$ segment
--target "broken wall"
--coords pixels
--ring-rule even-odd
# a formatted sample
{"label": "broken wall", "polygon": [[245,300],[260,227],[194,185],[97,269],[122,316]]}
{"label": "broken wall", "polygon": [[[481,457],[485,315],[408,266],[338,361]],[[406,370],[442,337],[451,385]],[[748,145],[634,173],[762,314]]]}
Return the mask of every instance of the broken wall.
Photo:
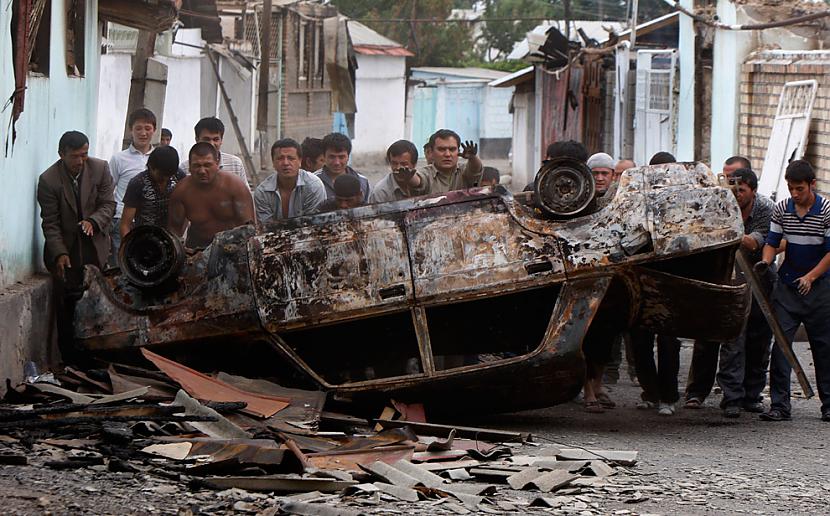
{"label": "broken wall", "polygon": [[819,86],[813,109],[805,158],[813,164],[818,177],[818,190],[824,193],[830,193],[830,51],[765,51],[751,55],[741,68],[739,138],[738,152],[750,159],[754,169],[761,172],[783,84],[787,82],[815,79]]}

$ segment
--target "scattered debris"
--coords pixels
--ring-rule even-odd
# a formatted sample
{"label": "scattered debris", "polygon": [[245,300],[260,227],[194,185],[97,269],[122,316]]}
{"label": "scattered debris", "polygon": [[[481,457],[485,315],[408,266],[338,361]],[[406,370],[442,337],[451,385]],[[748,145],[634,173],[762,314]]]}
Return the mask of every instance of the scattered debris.
{"label": "scattered debris", "polygon": [[592,492],[614,497],[620,503],[636,504],[654,496],[643,483],[630,488],[618,483],[620,468],[637,463],[637,452],[553,447],[532,443],[530,434],[483,428],[427,423],[422,405],[393,402],[372,431],[368,420],[346,414],[324,411],[326,393],[285,388],[271,381],[224,374],[206,375],[148,351],[141,350],[160,372],[116,363],[88,372],[70,368],[53,376],[57,383],[27,383],[9,390],[0,409],[0,465],[64,470],[77,470],[77,474],[122,473],[157,479],[154,484],[142,484],[141,491],[172,495],[186,489],[211,495],[216,502],[201,509],[265,515],[288,514],[319,515],[364,513],[370,507],[381,507],[393,514],[406,514],[406,504],[416,504],[426,512],[449,514],[528,512],[554,509],[577,513],[598,514]]}

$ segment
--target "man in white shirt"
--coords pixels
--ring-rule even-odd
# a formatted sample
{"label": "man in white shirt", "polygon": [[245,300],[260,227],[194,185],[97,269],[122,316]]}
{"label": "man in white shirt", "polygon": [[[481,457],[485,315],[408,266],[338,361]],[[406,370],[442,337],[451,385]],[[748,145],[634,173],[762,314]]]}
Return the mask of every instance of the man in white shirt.
{"label": "man in white shirt", "polygon": [[111,232],[112,250],[109,261],[112,266],[116,266],[121,239],[119,231],[120,219],[124,208],[123,199],[130,181],[137,175],[145,170],[148,157],[153,149],[151,142],[156,130],[157,120],[153,112],[145,108],[140,108],[129,114],[128,123],[131,133],[131,143],[128,148],[113,155],[108,163],[113,180],[116,205]]}
{"label": "man in white shirt", "polygon": [[[194,128],[196,142],[204,142],[211,143],[220,154],[220,168],[222,171],[229,172],[241,178],[250,188],[250,183],[243,163],[241,159],[235,155],[222,152],[221,151],[225,129],[223,122],[217,118],[213,117],[207,117],[198,121]],[[189,160],[184,160],[179,167],[187,174],[189,174]]]}

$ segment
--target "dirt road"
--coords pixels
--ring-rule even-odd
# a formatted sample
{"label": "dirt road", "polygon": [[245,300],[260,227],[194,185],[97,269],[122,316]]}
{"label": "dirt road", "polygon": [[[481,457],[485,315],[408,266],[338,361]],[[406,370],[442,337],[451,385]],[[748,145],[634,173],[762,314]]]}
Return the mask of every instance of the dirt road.
{"label": "dirt road", "polygon": [[[577,446],[599,449],[639,450],[640,464],[611,478],[615,487],[590,493],[577,509],[532,509],[535,514],[826,514],[830,509],[830,472],[826,439],[830,424],[820,422],[818,400],[795,399],[792,422],[768,423],[759,421],[755,414],[744,414],[737,420],[725,420],[717,406],[719,395],[714,393],[701,410],[680,409],[674,417],[659,416],[656,412],[635,409],[640,389],[624,376],[612,389],[612,396],[620,406],[603,414],[586,414],[576,402],[548,409],[476,418],[457,423],[531,432],[540,445]],[[107,471],[107,466],[95,466],[73,471],[58,471],[31,466],[0,466],[0,491],[4,514],[215,514],[256,513],[279,502],[272,496],[234,491],[191,491],[185,483],[146,474]],[[371,514],[451,514],[439,505],[382,503],[364,510]],[[807,344],[799,344],[796,350],[814,382]],[[685,378],[691,353],[690,343],[683,344],[681,378]],[[615,496],[623,484],[631,495]],[[529,507],[516,512],[529,513]],[[496,513],[507,513],[494,506]]]}

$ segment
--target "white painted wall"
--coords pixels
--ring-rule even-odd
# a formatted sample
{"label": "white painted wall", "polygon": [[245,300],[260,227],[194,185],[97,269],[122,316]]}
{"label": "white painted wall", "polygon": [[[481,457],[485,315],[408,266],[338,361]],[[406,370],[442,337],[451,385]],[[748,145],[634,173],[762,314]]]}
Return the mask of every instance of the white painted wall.
{"label": "white painted wall", "polygon": [[536,140],[534,131],[535,123],[535,93],[531,92],[515,94],[513,101],[514,111],[513,115],[512,144],[512,174],[513,178],[511,187],[513,191],[520,191],[534,179],[541,162],[536,157],[534,150]]}
{"label": "white painted wall", "polygon": [[390,144],[405,137],[405,126],[406,70],[405,57],[367,55],[357,54],[358,68],[356,74],[356,94],[357,112],[355,116],[355,137],[352,142],[354,154],[378,154],[385,155],[386,150]]}
{"label": "white painted wall", "polygon": [[[193,128],[200,118],[201,108],[200,92],[201,62],[200,56],[190,57],[170,57],[158,56],[157,59],[167,65],[168,69],[167,86],[162,125],[172,131],[173,137],[171,144],[178,152],[181,160],[187,159],[187,153],[195,142]],[[156,130],[161,131],[161,126]]]}
{"label": "white painted wall", "polygon": [[[201,117],[201,83],[202,69],[201,62],[203,58],[199,49],[173,44],[169,55],[162,56],[156,55],[155,59],[167,66],[167,83],[166,96],[159,131],[164,126],[173,132],[172,144],[178,151],[182,160],[187,159],[187,153],[195,141],[192,128]],[[113,53],[101,56],[101,70],[98,102],[99,124],[97,134],[97,157],[108,160],[115,153],[121,150],[124,125],[127,115],[132,68],[132,54]],[[176,40],[199,46],[203,45],[199,29],[184,29],[177,32]]]}
{"label": "white painted wall", "polygon": [[512,95],[515,88],[498,88],[486,86],[483,89],[483,111],[481,116],[480,131],[479,137],[491,139],[496,138],[511,138],[513,129],[513,115],[509,111],[509,106]]}
{"label": "white painted wall", "polygon": [[[96,155],[95,149],[97,90],[99,71],[100,35],[98,29],[98,0],[86,0],[85,50],[85,77],[70,77],[66,75],[65,58],[65,15],[62,9],[53,9],[51,19],[42,21],[51,25],[50,68],[49,78],[29,76],[26,92],[24,110],[16,124],[17,138],[13,145],[7,131],[11,117],[11,106],[0,111],[0,177],[3,187],[0,191],[0,288],[4,288],[42,269],[42,249],[43,241],[36,195],[37,177],[58,159],[57,146],[60,136],[67,130],[79,130],[88,135],[93,144],[91,154]],[[0,30],[4,36],[0,40],[0,96],[3,100],[10,98],[15,88],[10,30],[12,2],[1,2],[0,7]]]}
{"label": "white painted wall", "polygon": [[124,53],[113,53],[101,55],[101,70],[97,108],[99,114],[98,127],[96,137],[96,157],[107,160],[115,153],[121,150],[122,141],[127,109],[132,69],[132,55]]}
{"label": "white painted wall", "polygon": [[[697,157],[694,155],[695,143],[694,135],[695,127],[695,33],[693,20],[685,15],[679,17],[679,80],[678,111],[676,145],[676,158],[681,161],[692,161]],[[693,0],[681,0],[682,7],[694,11]]]}

